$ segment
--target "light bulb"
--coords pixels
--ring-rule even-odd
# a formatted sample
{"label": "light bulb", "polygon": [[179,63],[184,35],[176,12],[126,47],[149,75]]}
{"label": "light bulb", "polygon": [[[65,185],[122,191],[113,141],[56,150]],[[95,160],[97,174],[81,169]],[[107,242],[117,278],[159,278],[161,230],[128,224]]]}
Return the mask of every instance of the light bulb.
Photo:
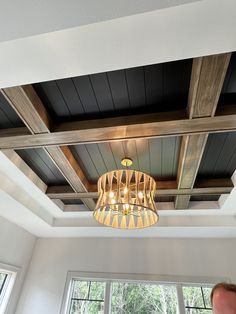
{"label": "light bulb", "polygon": [[126,186],[124,189],[124,194],[127,194],[128,192],[128,188]]}
{"label": "light bulb", "polygon": [[111,199],[111,204],[115,204],[115,199]]}
{"label": "light bulb", "polygon": [[141,200],[143,198],[143,194],[140,190],[140,192],[138,192],[138,196]]}
{"label": "light bulb", "polygon": [[109,197],[112,198],[114,197],[114,192],[112,191],[109,192]]}
{"label": "light bulb", "polygon": [[129,208],[129,204],[125,204],[125,209],[128,210]]}

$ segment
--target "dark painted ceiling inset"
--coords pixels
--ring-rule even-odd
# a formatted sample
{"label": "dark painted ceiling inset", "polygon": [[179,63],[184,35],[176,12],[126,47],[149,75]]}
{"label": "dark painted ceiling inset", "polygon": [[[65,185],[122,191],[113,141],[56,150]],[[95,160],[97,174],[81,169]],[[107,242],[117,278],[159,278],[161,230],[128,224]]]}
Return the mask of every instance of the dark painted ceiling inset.
{"label": "dark painted ceiling inset", "polygon": [[5,98],[0,91],[0,129],[11,128],[24,126],[23,122],[21,120],[9,104]]}
{"label": "dark painted ceiling inset", "polygon": [[131,169],[139,170],[149,174],[156,179],[174,179],[176,178],[180,141],[180,137],[170,137],[172,138],[152,139],[145,139],[105,143],[82,145],[78,145],[71,148],[74,155],[78,161],[90,182],[96,183],[99,177],[106,172],[121,168],[121,159],[127,156],[133,159],[133,165]]}
{"label": "dark painted ceiling inset", "polygon": [[220,196],[221,195],[193,195],[195,196],[191,196],[190,201],[218,201]]}
{"label": "dark painted ceiling inset", "polygon": [[223,86],[221,95],[219,100],[219,104],[222,105],[227,104],[231,105],[236,104],[236,53],[234,52],[231,57],[230,63],[228,68],[227,72]]}
{"label": "dark painted ceiling inset", "polygon": [[53,162],[47,154],[42,148],[36,148],[38,149],[18,150],[17,151],[17,152],[20,156],[44,182],[48,185],[58,185],[67,184],[67,182]]}
{"label": "dark painted ceiling inset", "polygon": [[198,177],[218,178],[223,177],[231,177],[233,173],[236,168],[236,132],[228,132],[224,133],[209,134],[207,142],[198,173]]}
{"label": "dark painted ceiling inset", "polygon": [[147,66],[121,70],[53,81],[33,85],[47,109],[55,120],[70,120],[87,117],[100,117],[105,115],[103,114],[115,115],[123,113],[132,114],[137,113],[176,110],[186,107],[191,71],[192,59]]}

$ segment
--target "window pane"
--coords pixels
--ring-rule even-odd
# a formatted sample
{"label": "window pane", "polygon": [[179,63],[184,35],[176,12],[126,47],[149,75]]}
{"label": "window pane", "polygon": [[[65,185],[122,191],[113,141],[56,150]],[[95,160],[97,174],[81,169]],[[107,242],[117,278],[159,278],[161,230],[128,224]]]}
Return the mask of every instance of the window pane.
{"label": "window pane", "polygon": [[4,284],[7,277],[7,274],[3,273],[0,273],[0,295],[3,289]]}
{"label": "window pane", "polygon": [[104,302],[85,301],[82,301],[72,300],[71,304],[70,313],[71,314],[103,314],[104,312]]}
{"label": "window pane", "polygon": [[213,288],[206,287],[201,288],[203,289],[204,297],[205,299],[206,307],[210,307],[211,309],[211,302],[210,297],[212,289]]}
{"label": "window pane", "polygon": [[105,283],[103,282],[91,282],[90,297],[90,299],[97,300],[104,300],[105,294]]}
{"label": "window pane", "polygon": [[80,299],[99,300],[104,300],[105,290],[105,283],[103,282],[93,282],[87,281],[73,280],[72,287],[72,298]]}
{"label": "window pane", "polygon": [[88,297],[89,287],[89,281],[85,281],[73,280],[72,289],[73,289],[72,298],[85,299]]}
{"label": "window pane", "polygon": [[148,314],[160,313],[173,314],[177,313],[177,299],[176,290],[175,286],[174,286],[147,284],[126,283],[122,282],[112,283],[112,314],[131,314],[135,313],[140,314]]}
{"label": "window pane", "polygon": [[185,286],[187,287],[183,287],[183,294],[184,298],[185,306],[194,307],[204,307],[204,304],[202,296],[201,289],[200,287],[191,287]]}

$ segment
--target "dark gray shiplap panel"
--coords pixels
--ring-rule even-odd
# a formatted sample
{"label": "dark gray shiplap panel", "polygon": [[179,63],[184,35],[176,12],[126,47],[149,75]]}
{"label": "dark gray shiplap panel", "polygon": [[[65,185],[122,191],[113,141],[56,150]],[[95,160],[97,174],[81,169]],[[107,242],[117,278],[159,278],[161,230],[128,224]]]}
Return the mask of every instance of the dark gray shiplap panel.
{"label": "dark gray shiplap panel", "polygon": [[221,195],[193,195],[195,196],[191,196],[190,201],[218,201],[218,200],[220,196]]}
{"label": "dark gray shiplap panel", "polygon": [[231,57],[230,63],[228,68],[227,72],[223,86],[222,91],[223,95],[225,93],[236,93],[236,53],[233,53]]}
{"label": "dark gray shiplap panel", "polygon": [[8,103],[4,96],[0,93],[0,129],[15,127],[20,127],[25,125],[23,123],[16,113]]}
{"label": "dark gray shiplap panel", "polygon": [[130,107],[130,103],[128,93],[126,81],[125,72],[124,70],[119,70],[117,71],[107,72],[107,75],[110,86],[114,104],[114,107],[116,111],[122,110],[126,109]]}
{"label": "dark gray shiplap panel", "polygon": [[161,111],[186,108],[192,60],[184,60],[156,65],[152,65],[121,70],[88,75],[48,82],[39,83],[34,85],[40,97],[54,120],[72,119],[89,114],[93,117],[98,117],[105,113],[113,115],[117,114],[117,111],[126,110],[126,114],[132,114],[134,108],[141,113],[149,111]]}
{"label": "dark gray shiplap panel", "polygon": [[144,72],[143,67],[137,67],[139,68],[135,68],[129,69],[125,71],[127,84],[131,108],[143,107],[146,103],[146,93],[145,89]]}
{"label": "dark gray shiplap panel", "polygon": [[97,180],[99,176],[99,174],[90,156],[86,147],[88,145],[78,145],[76,146],[72,146],[70,147],[73,154],[76,159],[82,168],[83,171],[89,182],[90,181],[92,183],[96,183]]}
{"label": "dark gray shiplap panel", "polygon": [[228,104],[235,104],[236,102],[236,53],[234,52],[231,57],[231,58],[223,86],[221,95],[219,100],[219,104],[221,105]]}
{"label": "dark gray shiplap panel", "polygon": [[100,176],[107,172],[108,170],[105,163],[102,155],[97,144],[92,144],[94,145],[86,145],[87,150],[91,159],[97,170],[97,172],[99,175]]}
{"label": "dark gray shiplap panel", "polygon": [[100,110],[99,109],[96,97],[95,96],[93,88],[91,83],[90,76],[83,76],[79,77],[73,78],[73,81],[77,90],[77,94],[78,93],[82,104],[84,109],[87,114],[92,113],[99,113]]}
{"label": "dark gray shiplap panel", "polygon": [[111,142],[110,145],[114,158],[117,168],[118,169],[122,168],[121,167],[121,161],[125,156],[124,146],[123,146],[121,141],[116,141],[118,142]]}
{"label": "dark gray shiplap panel", "polygon": [[158,202],[156,203],[161,202],[174,202],[174,197],[172,196],[157,196],[159,197],[155,197],[155,202]]}
{"label": "dark gray shiplap panel", "polygon": [[157,139],[152,139],[148,140],[149,148],[149,152],[148,156],[150,161],[150,173],[155,177],[161,178],[162,176],[163,168],[162,170],[163,158],[163,139],[161,138]]}
{"label": "dark gray shiplap panel", "polygon": [[231,177],[233,173],[236,168],[236,135],[235,131],[230,133],[221,133],[213,134],[209,135],[207,143],[200,166],[198,174],[199,177]]}
{"label": "dark gray shiplap panel", "polygon": [[173,169],[177,169],[178,157],[177,152],[179,149],[179,139],[174,137],[169,139],[138,140],[122,141],[107,143],[80,145],[74,147],[72,151],[76,152],[75,155],[83,170],[93,182],[96,182],[101,175],[108,171],[123,168],[120,163],[122,159],[126,156],[130,157],[133,161],[133,165],[129,168],[145,172],[157,179],[176,179],[176,172],[173,172]]}
{"label": "dark gray shiplap panel", "polygon": [[82,205],[83,204],[82,200],[78,199],[72,200],[68,199],[62,200],[64,199],[60,200],[66,205]]}
{"label": "dark gray shiplap panel", "polygon": [[91,82],[94,92],[96,96],[97,103],[101,112],[107,112],[112,110],[113,112],[114,108],[114,107],[112,95],[110,89],[109,83],[107,79],[107,74],[105,73],[101,73],[99,74],[95,74],[90,76]]}
{"label": "dark gray shiplap panel", "polygon": [[70,116],[84,114],[85,112],[76,89],[74,82],[72,79],[66,79],[62,80],[57,80],[56,82],[59,89],[63,98],[64,98],[65,105],[67,109]]}
{"label": "dark gray shiplap panel", "polygon": [[152,173],[151,172],[151,169],[150,154],[149,140],[143,139],[138,139],[137,141],[136,139],[136,144],[138,160],[138,163],[140,171],[142,171],[148,174]]}
{"label": "dark gray shiplap panel", "polygon": [[[162,178],[162,179],[167,178],[175,177],[177,173],[172,170],[176,168],[176,167],[178,159],[178,154],[176,154],[175,150],[177,149],[178,151],[179,143],[179,138],[175,137],[169,137],[171,138],[162,139],[162,164],[161,169],[162,167],[162,174],[161,172]],[[178,144],[177,142],[178,140]]]}
{"label": "dark gray shiplap panel", "polygon": [[48,82],[34,85],[36,91],[40,97],[43,103],[47,108],[50,114],[53,114],[53,116],[62,117],[70,115],[70,112],[68,108],[56,81],[50,81]]}
{"label": "dark gray shiplap panel", "polygon": [[163,104],[162,111],[165,111],[169,109],[176,110],[181,108],[185,108],[187,101],[189,87],[192,62],[192,60],[185,60],[177,62],[170,62],[163,65]]}
{"label": "dark gray shiplap panel", "polygon": [[38,149],[20,150],[16,151],[19,155],[38,176],[48,185],[60,185],[68,183],[50,158],[45,151],[41,148],[36,148]]}
{"label": "dark gray shiplap panel", "polygon": [[117,169],[117,167],[113,153],[111,148],[110,143],[100,143],[99,145],[98,143],[98,148],[101,154],[107,169],[107,171],[111,171]]}
{"label": "dark gray shiplap panel", "polygon": [[146,99],[147,105],[156,107],[157,111],[161,111],[161,107],[163,102],[163,64],[159,64],[157,65],[148,66],[144,67],[145,76],[146,94]]}

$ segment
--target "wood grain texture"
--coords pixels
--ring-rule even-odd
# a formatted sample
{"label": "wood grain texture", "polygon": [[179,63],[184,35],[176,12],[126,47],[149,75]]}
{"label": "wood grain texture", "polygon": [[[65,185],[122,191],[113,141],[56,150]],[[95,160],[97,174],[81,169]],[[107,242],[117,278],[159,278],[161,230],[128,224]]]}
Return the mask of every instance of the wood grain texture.
{"label": "wood grain texture", "polygon": [[230,61],[231,53],[227,53],[225,54],[221,54],[204,57],[197,58],[193,59],[193,63],[192,68],[188,102],[189,114],[189,118],[196,118],[203,117],[214,116],[223,84],[228,66]]}
{"label": "wood grain texture", "polygon": [[[13,108],[21,118],[33,135],[32,136],[39,134],[50,134],[50,127],[52,124],[46,110],[31,84],[26,86],[7,88],[1,91]],[[89,184],[80,167],[69,148],[65,146],[66,147],[49,147],[43,148],[72,187],[75,192],[87,192]],[[94,209],[95,205],[94,201],[91,199],[84,199],[84,203],[89,209]]]}
{"label": "wood grain texture", "polygon": [[50,118],[45,109],[40,99],[31,85],[25,85],[23,86],[13,87],[2,89],[1,91],[4,96],[28,128],[33,134],[46,133],[50,133],[50,125],[52,124]]}
{"label": "wood grain texture", "polygon": [[[233,188],[232,179],[225,178],[221,179],[205,180],[201,180],[196,183],[196,187],[189,189],[177,189],[176,185],[176,181],[156,181],[158,189],[156,191],[156,196],[180,196],[201,195],[212,195],[227,194],[231,192]],[[98,192],[96,191],[82,192],[78,193],[74,192],[70,186],[52,186],[47,188],[47,195],[52,199],[76,199],[93,198],[93,199],[98,197]]]}
{"label": "wood grain texture", "polygon": [[[204,117],[213,117],[215,113],[228,66],[230,61],[231,53],[225,53],[227,54],[222,54],[198,58],[195,58],[193,61],[189,92],[188,105],[189,117],[190,121],[198,121]],[[192,188],[194,184],[206,144],[208,135],[207,133],[205,134],[183,136],[181,144],[177,181],[178,181],[178,188],[181,189]],[[188,207],[190,195],[178,195],[175,200],[175,209],[184,209]]]}
{"label": "wood grain texture", "polygon": [[143,138],[153,138],[173,136],[193,135],[198,134],[205,134],[219,132],[229,132],[236,131],[236,115],[221,115],[223,116],[207,117],[195,119],[173,120],[161,122],[155,122],[144,124],[129,125],[104,127],[102,126],[94,127],[88,124],[87,129],[82,129],[63,131],[58,131],[45,134],[11,136],[7,136],[6,130],[4,133],[4,137],[2,137],[0,132],[0,149],[23,149],[50,146],[59,146],[105,142],[120,140]]}

